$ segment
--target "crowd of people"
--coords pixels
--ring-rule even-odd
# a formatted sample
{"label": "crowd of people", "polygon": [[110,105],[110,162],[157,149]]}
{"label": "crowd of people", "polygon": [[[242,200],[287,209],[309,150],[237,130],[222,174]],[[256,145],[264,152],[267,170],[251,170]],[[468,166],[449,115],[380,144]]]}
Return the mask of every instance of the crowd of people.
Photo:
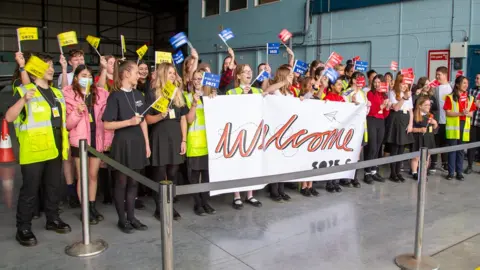
{"label": "crowd of people", "polygon": [[[172,63],[161,63],[152,68],[145,61],[136,62],[111,56],[101,56],[98,73],[85,64],[83,51],[72,49],[67,59],[61,54],[59,61],[63,71],[55,83],[53,58],[44,54],[34,54],[48,64],[49,68],[43,77],[36,77],[24,71],[29,55],[16,52],[17,67],[13,83],[15,101],[5,114],[6,120],[14,124],[20,147],[19,156],[23,181],[18,200],[16,240],[23,246],[35,246],[37,240],[31,229],[32,219],[40,217],[40,212],[46,212],[46,229],[60,233],[68,233],[72,229],[59,216],[64,186],[62,172],[67,186],[66,203],[73,208],[79,207],[80,184],[74,180],[79,178],[79,140],[86,139],[89,145],[129,168],[145,175],[154,181],[171,180],[176,184],[192,184],[209,182],[208,153],[203,98],[224,95],[256,94],[285,96],[291,98],[324,100],[328,102],[347,102],[366,105],[367,114],[362,146],[363,160],[370,160],[385,156],[403,154],[406,149],[417,151],[422,147],[431,148],[480,140],[480,73],[476,78],[474,87],[470,87],[467,77],[459,76],[451,84],[448,80],[448,69],[444,67],[437,68],[436,77],[439,85],[434,87],[425,76],[420,78],[415,86],[405,83],[404,74],[378,74],[374,69],[364,73],[355,70],[355,63],[351,60],[334,67],[339,76],[334,78],[325,77],[325,63],[315,59],[304,76],[294,72],[295,53],[287,47],[289,61],[273,72],[267,63],[259,64],[256,74],[266,71],[274,76],[261,82],[257,80],[252,67],[243,63],[237,63],[234,50],[229,48],[222,69],[219,89],[201,85],[203,74],[211,71],[210,65],[201,62],[194,48],[184,62],[181,75]],[[104,205],[114,203],[118,216],[118,228],[125,233],[149,229],[135,217],[135,209],[145,209],[141,197],[150,192],[123,173],[107,166],[97,157],[88,153],[89,199],[89,224],[97,224],[105,218],[96,208],[97,190],[101,190]],[[447,172],[446,179],[464,180],[463,174],[470,174],[477,153],[472,148],[468,152],[468,166],[463,169],[464,151],[430,157],[429,174],[433,174],[438,167]],[[292,198],[285,192],[285,185],[291,185],[306,197],[320,196],[311,181],[292,184],[276,183],[269,185],[270,198],[274,201],[288,201]],[[409,169],[400,162],[390,164],[390,181],[404,182],[408,169],[414,180],[418,178],[418,158],[411,160]],[[193,212],[200,216],[216,214],[216,210],[210,205],[208,193],[193,194]],[[353,179],[327,180],[326,192],[341,192],[343,187],[361,187],[358,169]],[[171,105],[165,113],[147,107],[165,95],[163,88],[172,83],[177,89],[171,99]],[[249,190],[242,199],[240,192],[232,194],[232,208],[242,209],[245,203],[257,208],[263,205]],[[367,184],[386,181],[376,166],[364,170],[363,182]],[[153,193],[156,206],[153,216],[160,220],[158,195]],[[174,210],[174,220],[181,219],[181,214]],[[186,179],[185,183],[178,183],[176,179]]]}

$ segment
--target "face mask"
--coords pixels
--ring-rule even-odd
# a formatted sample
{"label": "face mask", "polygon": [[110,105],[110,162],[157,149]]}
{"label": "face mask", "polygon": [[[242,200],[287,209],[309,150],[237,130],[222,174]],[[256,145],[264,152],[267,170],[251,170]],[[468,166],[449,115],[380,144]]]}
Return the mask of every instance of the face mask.
{"label": "face mask", "polygon": [[86,88],[87,86],[87,84],[91,86],[93,82],[93,79],[91,78],[80,78],[78,81],[81,87]]}

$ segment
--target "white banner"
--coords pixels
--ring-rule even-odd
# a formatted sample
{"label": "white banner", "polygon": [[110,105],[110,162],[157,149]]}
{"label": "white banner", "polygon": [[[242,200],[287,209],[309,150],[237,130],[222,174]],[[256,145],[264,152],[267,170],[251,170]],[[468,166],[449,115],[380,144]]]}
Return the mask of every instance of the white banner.
{"label": "white banner", "polygon": [[[306,100],[302,101],[296,98],[281,96],[267,96],[253,95],[218,96],[212,99],[204,98],[209,158],[209,166],[210,182],[215,182],[270,175],[280,174],[341,165],[358,161],[363,135],[366,116],[366,106],[356,104],[314,100]],[[320,181],[346,178],[353,179],[354,171],[343,172],[304,179],[293,179],[290,181]],[[213,191],[211,195],[261,189],[264,185]]]}

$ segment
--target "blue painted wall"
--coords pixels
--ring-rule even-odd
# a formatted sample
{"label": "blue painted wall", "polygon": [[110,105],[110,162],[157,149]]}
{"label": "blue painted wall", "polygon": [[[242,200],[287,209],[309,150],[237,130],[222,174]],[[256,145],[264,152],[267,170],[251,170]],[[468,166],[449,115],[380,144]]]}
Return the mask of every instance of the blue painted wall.
{"label": "blue painted wall", "polygon": [[[480,0],[418,0],[351,10],[340,11],[313,16],[304,44],[293,46],[297,58],[309,62],[316,58],[325,61],[331,52],[335,51],[348,58],[358,55],[363,59],[370,62],[371,67],[382,73],[388,71],[391,60],[399,61],[401,67],[413,67],[418,75],[427,74],[427,58],[428,50],[449,49],[451,41],[460,42],[467,36],[471,45],[480,44],[480,34],[476,34],[480,29]],[[230,27],[237,37],[228,43],[238,52],[240,62],[256,65],[264,60],[265,54],[264,50],[248,49],[240,51],[242,47],[257,46],[277,40],[277,33],[285,27],[293,32],[303,30],[305,0],[283,0],[279,2],[262,6],[254,7],[254,0],[248,0],[248,9],[225,13],[225,0],[221,0],[220,14],[212,17],[201,18],[201,0],[190,0],[189,35],[192,42],[201,54],[201,58],[211,63],[215,70],[225,55],[216,52],[225,52],[225,47],[214,47],[223,45],[217,35],[221,27]],[[286,62],[286,58],[278,56],[270,61],[274,67]],[[295,38],[294,43],[299,44],[303,38]],[[288,17],[279,17],[279,14],[288,14]],[[464,72],[467,62],[464,58]],[[452,69],[452,76],[457,72]],[[452,28],[452,13],[454,17]]]}

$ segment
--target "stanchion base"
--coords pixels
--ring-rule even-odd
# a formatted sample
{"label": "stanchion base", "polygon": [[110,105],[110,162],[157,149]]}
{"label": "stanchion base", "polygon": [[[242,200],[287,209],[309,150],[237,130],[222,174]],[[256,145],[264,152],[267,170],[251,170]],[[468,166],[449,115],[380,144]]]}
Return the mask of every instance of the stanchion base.
{"label": "stanchion base", "polygon": [[434,259],[428,256],[423,256],[419,259],[415,259],[413,254],[404,254],[396,257],[395,260],[396,265],[402,269],[403,270],[438,270],[440,266]]}
{"label": "stanchion base", "polygon": [[83,242],[77,242],[65,248],[65,253],[68,255],[75,257],[83,257],[94,256],[99,254],[106,250],[108,248],[108,244],[103,240],[100,239],[98,240],[91,241],[89,245],[84,245]]}

